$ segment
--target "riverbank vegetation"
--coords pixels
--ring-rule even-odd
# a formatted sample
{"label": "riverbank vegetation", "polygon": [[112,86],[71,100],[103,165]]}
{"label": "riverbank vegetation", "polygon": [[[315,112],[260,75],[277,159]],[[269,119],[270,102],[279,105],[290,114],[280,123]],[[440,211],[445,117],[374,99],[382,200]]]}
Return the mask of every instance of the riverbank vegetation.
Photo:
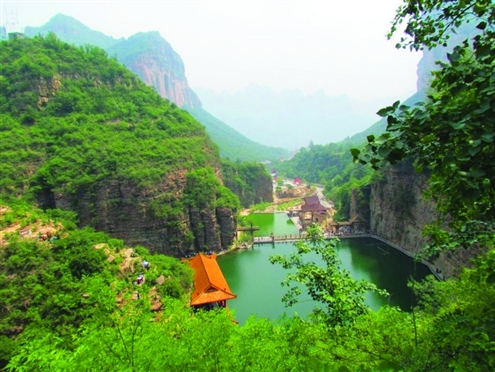
{"label": "riverbank vegetation", "polygon": [[[362,304],[362,291],[370,288],[368,284],[356,283],[348,276],[342,276],[337,262],[330,257],[325,268],[313,267],[311,262],[304,263],[298,255],[299,269],[291,279],[304,283],[320,299],[321,307],[309,319],[283,318],[275,322],[252,317],[242,326],[235,324],[227,311],[193,312],[188,305],[187,292],[191,282],[191,274],[187,266],[174,259],[149,254],[144,248],[133,248],[132,265],[126,266],[127,248],[119,241],[88,229],[81,230],[66,228],[63,219],[50,220],[39,211],[32,211],[46,222],[58,227],[58,240],[42,241],[15,234],[10,237],[8,246],[1,249],[1,285],[2,317],[1,356],[9,371],[75,371],[93,369],[133,371],[162,370],[311,370],[371,371],[464,370],[484,371],[493,369],[492,339],[495,302],[495,291],[492,278],[495,267],[493,252],[479,259],[474,268],[464,271],[461,277],[444,282],[413,283],[422,300],[414,312],[404,312],[396,308],[385,307],[375,313]],[[300,248],[307,252],[318,247],[321,242],[316,231]],[[139,286],[134,283],[145,259],[151,261],[151,269],[145,272],[146,281]],[[165,285],[160,286],[158,279],[161,274],[166,278]],[[161,306],[152,310],[158,297]],[[108,253],[118,258],[110,263]],[[290,304],[296,298],[292,296],[287,298]],[[34,224],[25,226],[35,229]]]}
{"label": "riverbank vegetation", "polygon": [[332,143],[325,145],[312,145],[306,149],[302,148],[293,158],[287,161],[278,162],[273,164],[282,178],[286,178],[293,179],[297,177],[300,178],[306,182],[320,184],[324,186],[324,193],[326,198],[334,202],[337,213],[335,217],[338,220],[347,220],[351,218],[349,205],[350,207],[351,192],[354,190],[359,190],[369,185],[377,176],[370,167],[366,167],[360,164],[354,163],[350,152],[352,144],[344,141],[339,143]]}

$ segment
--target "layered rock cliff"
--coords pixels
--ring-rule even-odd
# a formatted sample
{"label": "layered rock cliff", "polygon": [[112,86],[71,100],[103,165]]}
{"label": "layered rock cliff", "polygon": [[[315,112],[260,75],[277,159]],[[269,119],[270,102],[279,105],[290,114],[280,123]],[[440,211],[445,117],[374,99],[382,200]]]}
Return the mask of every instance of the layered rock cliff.
{"label": "layered rock cliff", "polygon": [[235,237],[237,222],[237,211],[227,207],[212,207],[202,208],[178,202],[183,199],[186,186],[186,171],[182,170],[168,174],[151,187],[142,187],[126,178],[112,178],[86,188],[76,195],[49,192],[42,201],[45,208],[58,208],[77,211],[81,226],[91,226],[100,231],[104,231],[115,237],[122,239],[130,246],[141,245],[147,247],[150,251],[180,257],[192,252],[209,250],[218,251],[229,248]]}
{"label": "layered rock cliff", "polygon": [[185,69],[184,64],[180,56],[172,49],[171,45],[156,32],[149,32],[135,34],[129,38],[109,47],[106,49],[110,56],[115,56],[125,66],[135,73],[149,86],[153,86],[161,96],[168,99],[176,104],[180,107],[186,106],[191,107],[201,107],[201,103],[199,99],[189,86],[185,74]]}
{"label": "layered rock cliff", "polygon": [[252,205],[267,202],[273,202],[273,192],[272,179],[266,170],[263,165],[255,163],[233,163],[226,161],[222,161],[222,171],[224,178],[225,185],[238,196],[242,206],[247,208]]}
{"label": "layered rock cliff", "polygon": [[428,175],[415,173],[410,163],[401,163],[382,172],[381,180],[371,185],[370,204],[370,227],[372,232],[414,253],[418,253],[427,242],[423,236],[422,231],[424,227],[438,217],[434,203],[425,200],[423,194],[427,186]]}
{"label": "layered rock cliff", "polygon": [[[425,245],[429,243],[428,238],[423,233],[425,226],[432,223],[438,219],[440,215],[435,208],[435,203],[429,199],[425,199],[424,195],[429,177],[424,173],[416,173],[409,162],[403,162],[382,172],[381,180],[371,185],[370,204],[370,227],[372,232],[414,254],[420,252]],[[454,252],[444,253],[439,256],[427,259],[443,272],[445,277],[457,275],[465,267],[471,265],[471,259],[481,251],[476,248],[465,249],[461,248]],[[443,228],[448,228],[448,217],[442,217]]]}

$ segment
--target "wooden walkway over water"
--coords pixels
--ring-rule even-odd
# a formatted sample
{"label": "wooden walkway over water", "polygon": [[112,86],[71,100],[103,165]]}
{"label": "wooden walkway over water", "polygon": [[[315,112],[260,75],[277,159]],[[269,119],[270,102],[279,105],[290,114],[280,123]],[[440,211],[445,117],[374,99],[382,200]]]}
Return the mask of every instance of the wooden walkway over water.
{"label": "wooden walkway over water", "polygon": [[[300,234],[273,235],[265,237],[254,237],[253,244],[267,244],[277,242],[295,242],[300,240],[304,240],[306,237],[306,233],[304,232]],[[344,236],[342,235],[335,235],[326,233],[324,236],[324,239],[328,240],[334,237],[342,238],[355,237],[368,237],[371,235],[363,234],[356,234]]]}

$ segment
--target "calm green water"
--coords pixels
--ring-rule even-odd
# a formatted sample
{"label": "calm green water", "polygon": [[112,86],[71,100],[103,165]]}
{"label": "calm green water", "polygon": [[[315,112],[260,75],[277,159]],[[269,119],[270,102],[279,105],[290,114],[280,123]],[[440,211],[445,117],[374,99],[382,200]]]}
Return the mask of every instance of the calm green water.
{"label": "calm green water", "polygon": [[[300,303],[290,308],[285,308],[281,300],[286,289],[279,285],[287,273],[280,265],[270,265],[268,258],[274,254],[288,254],[296,249],[292,243],[277,243],[271,244],[255,245],[253,249],[237,251],[218,257],[218,262],[232,290],[239,297],[228,302],[229,307],[234,310],[235,318],[242,324],[253,314],[272,319],[276,319],[285,313],[290,316],[296,312],[302,316],[308,315],[316,305],[308,296],[302,297]],[[431,273],[423,264],[415,264],[412,259],[393,248],[377,240],[368,238],[342,239],[337,248],[338,252],[343,267],[351,272],[354,278],[367,280],[374,283],[380,288],[386,289],[392,296],[382,297],[369,293],[365,301],[371,308],[376,309],[385,304],[399,306],[404,310],[408,310],[413,302],[412,292],[407,286],[407,279],[414,273],[415,278],[420,279]],[[256,235],[268,236],[272,231],[277,235],[297,233],[297,229],[284,213],[275,214],[260,214],[252,215],[254,225],[258,225],[264,229]],[[308,258],[315,262],[319,262],[316,255]]]}
{"label": "calm green water", "polygon": [[285,213],[259,213],[255,214],[252,214],[246,217],[247,222],[252,222],[253,226],[259,226],[260,230],[254,232],[254,236],[263,236],[267,237],[272,233],[276,235],[294,234],[298,234],[299,232],[295,226]]}

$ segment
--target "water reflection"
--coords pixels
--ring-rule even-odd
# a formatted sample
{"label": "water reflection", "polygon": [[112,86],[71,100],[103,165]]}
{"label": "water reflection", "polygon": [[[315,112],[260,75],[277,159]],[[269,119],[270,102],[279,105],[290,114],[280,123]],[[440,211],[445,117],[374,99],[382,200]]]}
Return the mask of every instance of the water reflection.
{"label": "water reflection", "polygon": [[[307,316],[316,305],[307,295],[294,307],[288,309],[284,307],[281,299],[286,290],[280,284],[288,272],[279,265],[271,265],[268,258],[275,253],[286,255],[297,250],[292,243],[277,243],[256,245],[250,250],[233,252],[218,258],[218,262],[233,292],[238,295],[237,299],[228,302],[229,307],[235,310],[236,318],[240,323],[244,323],[250,315],[255,314],[272,319],[276,319],[285,313],[290,316],[296,312],[303,317]],[[388,303],[393,306],[398,306],[405,310],[409,310],[413,299],[412,292],[407,286],[407,282],[410,275],[415,274],[415,278],[419,279],[423,278],[430,273],[426,266],[414,262],[411,258],[397,250],[381,242],[368,238],[343,239],[336,248],[344,269],[348,270],[355,279],[363,279],[374,283],[380,288],[385,289],[391,294],[390,298],[380,296],[371,293],[366,296],[366,303],[374,310]],[[287,224],[287,215],[281,214],[258,214],[252,223],[265,229],[258,232],[258,236],[269,234],[273,231],[276,234],[297,234],[297,228],[292,224]],[[317,255],[307,259],[322,264]]]}

